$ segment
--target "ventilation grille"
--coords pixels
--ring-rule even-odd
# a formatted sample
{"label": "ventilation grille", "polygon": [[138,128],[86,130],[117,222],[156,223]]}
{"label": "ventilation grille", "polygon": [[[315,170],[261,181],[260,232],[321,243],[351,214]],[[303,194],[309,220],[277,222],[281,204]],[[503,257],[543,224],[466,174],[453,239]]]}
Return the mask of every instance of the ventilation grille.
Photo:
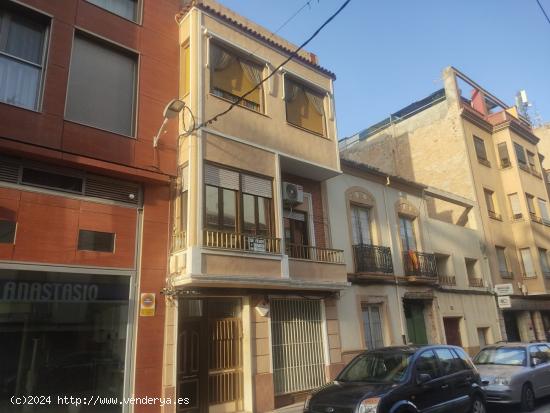
{"label": "ventilation grille", "polygon": [[86,196],[102,198],[134,205],[138,205],[140,201],[140,189],[138,185],[109,179],[101,177],[88,175],[86,181],[84,195]]}
{"label": "ventilation grille", "polygon": [[0,181],[3,181],[13,183],[17,183],[19,176],[19,165],[14,163],[4,162],[4,160],[0,158]]}

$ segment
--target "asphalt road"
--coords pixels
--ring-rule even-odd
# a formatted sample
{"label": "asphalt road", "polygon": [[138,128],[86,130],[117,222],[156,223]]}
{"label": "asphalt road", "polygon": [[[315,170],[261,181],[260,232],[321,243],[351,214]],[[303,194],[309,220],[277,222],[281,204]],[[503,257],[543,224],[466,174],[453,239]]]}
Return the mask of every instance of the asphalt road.
{"label": "asphalt road", "polygon": [[[489,406],[488,413],[521,413],[519,406],[511,406],[507,407],[497,406]],[[550,413],[550,398],[545,398],[537,401],[537,409],[533,412],[538,413]]]}

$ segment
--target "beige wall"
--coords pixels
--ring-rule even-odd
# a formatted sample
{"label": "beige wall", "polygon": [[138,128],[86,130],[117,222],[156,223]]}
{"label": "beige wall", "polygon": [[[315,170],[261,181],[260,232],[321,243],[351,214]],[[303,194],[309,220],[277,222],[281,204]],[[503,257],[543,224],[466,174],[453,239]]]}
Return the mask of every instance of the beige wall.
{"label": "beige wall", "polygon": [[550,170],[550,123],[541,126],[535,129],[534,132],[540,140],[537,146],[540,154],[544,156],[543,166],[545,170]]}

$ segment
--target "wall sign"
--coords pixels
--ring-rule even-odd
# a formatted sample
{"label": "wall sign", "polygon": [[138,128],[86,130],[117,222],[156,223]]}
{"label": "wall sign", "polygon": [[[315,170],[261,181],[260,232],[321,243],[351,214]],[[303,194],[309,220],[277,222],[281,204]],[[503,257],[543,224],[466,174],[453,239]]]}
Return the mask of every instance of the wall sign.
{"label": "wall sign", "polygon": [[155,293],[141,293],[140,302],[140,316],[154,316],[155,314]]}
{"label": "wall sign", "polygon": [[510,296],[498,296],[497,299],[498,307],[501,309],[505,309],[510,308],[512,307],[511,300]]}
{"label": "wall sign", "polygon": [[503,296],[512,295],[513,293],[513,286],[510,282],[506,284],[495,284],[494,287],[494,292],[499,296]]}

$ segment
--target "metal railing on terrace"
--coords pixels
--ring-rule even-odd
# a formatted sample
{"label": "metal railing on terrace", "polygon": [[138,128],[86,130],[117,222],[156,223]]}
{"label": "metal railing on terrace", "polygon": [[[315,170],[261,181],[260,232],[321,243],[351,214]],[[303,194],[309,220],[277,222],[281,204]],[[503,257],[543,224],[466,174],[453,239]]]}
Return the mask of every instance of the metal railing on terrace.
{"label": "metal railing on terrace", "polygon": [[176,252],[182,250],[186,248],[187,244],[186,232],[184,231],[176,231],[172,233],[171,248],[171,252]]}
{"label": "metal railing on terrace", "polygon": [[207,247],[234,250],[253,252],[272,253],[276,254],[280,253],[280,238],[248,234],[237,233],[224,231],[205,229],[203,232],[203,246]]}
{"label": "metal railing on terrace", "polygon": [[392,260],[391,250],[389,247],[366,244],[359,244],[352,247],[355,267],[355,272],[360,273],[366,272],[369,273],[374,273],[393,274],[394,270]]}
{"label": "metal railing on terrace", "polygon": [[425,253],[412,250],[403,253],[403,259],[405,274],[407,276],[413,276],[427,278],[436,281],[438,276],[436,258],[433,253]]}
{"label": "metal railing on terrace", "polygon": [[294,244],[286,244],[286,254],[291,258],[308,260],[321,262],[342,264],[344,263],[343,252],[342,250],[323,248],[313,246]]}

